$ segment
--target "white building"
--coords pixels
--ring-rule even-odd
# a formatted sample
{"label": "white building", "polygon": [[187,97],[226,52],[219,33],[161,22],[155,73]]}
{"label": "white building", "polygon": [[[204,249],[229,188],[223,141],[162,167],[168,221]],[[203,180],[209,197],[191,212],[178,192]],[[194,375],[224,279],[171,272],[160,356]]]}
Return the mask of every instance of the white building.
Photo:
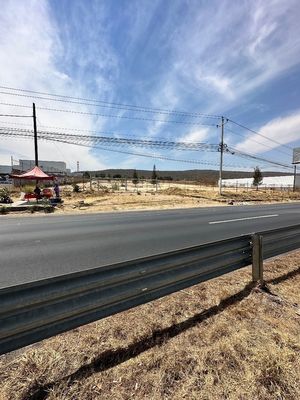
{"label": "white building", "polygon": [[12,173],[12,167],[9,165],[0,165],[0,176],[3,175],[8,175]]}
{"label": "white building", "polygon": [[[66,175],[70,174],[70,170],[66,168],[66,163],[62,161],[47,161],[39,160],[39,167],[46,173],[51,175],[52,174],[59,174]],[[15,168],[13,169],[17,169],[23,172],[27,171],[31,169],[35,166],[35,161],[33,160],[23,160],[19,159],[19,165],[13,167]]]}
{"label": "white building", "polygon": [[[284,187],[293,187],[294,181],[294,175],[287,175],[283,176],[264,177],[260,187],[266,187],[268,188],[273,187],[277,188]],[[251,187],[253,183],[253,178],[240,178],[238,179],[223,179],[221,184],[225,187]],[[300,175],[296,175],[296,187],[300,189]]]}

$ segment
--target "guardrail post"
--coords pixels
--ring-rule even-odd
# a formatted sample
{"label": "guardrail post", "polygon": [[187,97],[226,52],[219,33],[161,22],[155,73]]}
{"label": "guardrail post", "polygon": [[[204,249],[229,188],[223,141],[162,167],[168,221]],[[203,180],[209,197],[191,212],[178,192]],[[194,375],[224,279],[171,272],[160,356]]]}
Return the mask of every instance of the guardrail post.
{"label": "guardrail post", "polygon": [[258,282],[262,284],[263,284],[263,239],[262,235],[258,234],[253,234],[252,237],[252,278],[253,282]]}

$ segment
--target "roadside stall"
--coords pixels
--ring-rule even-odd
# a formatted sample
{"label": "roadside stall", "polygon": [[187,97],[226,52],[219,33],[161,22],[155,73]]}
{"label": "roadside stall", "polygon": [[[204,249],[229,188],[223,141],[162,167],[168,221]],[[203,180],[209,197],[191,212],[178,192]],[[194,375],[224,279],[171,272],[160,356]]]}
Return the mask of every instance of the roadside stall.
{"label": "roadside stall", "polygon": [[41,199],[47,199],[51,201],[53,197],[53,192],[51,188],[45,188],[41,190],[39,187],[39,182],[44,181],[54,181],[55,177],[54,176],[50,176],[43,172],[39,167],[35,166],[35,167],[28,171],[22,174],[18,175],[11,175],[12,178],[21,180],[30,181],[35,181],[36,185],[35,189],[32,192],[24,194],[24,200],[30,201],[34,199],[38,202]]}

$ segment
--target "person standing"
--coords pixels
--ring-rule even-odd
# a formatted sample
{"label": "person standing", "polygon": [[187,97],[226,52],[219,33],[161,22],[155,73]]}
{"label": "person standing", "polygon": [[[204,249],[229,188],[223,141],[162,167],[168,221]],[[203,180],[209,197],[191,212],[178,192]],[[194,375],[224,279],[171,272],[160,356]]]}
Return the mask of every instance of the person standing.
{"label": "person standing", "polygon": [[36,198],[37,200],[41,198],[41,190],[37,184],[34,190],[34,194],[35,192]]}
{"label": "person standing", "polygon": [[55,183],[54,188],[54,190],[56,198],[59,198],[60,196],[60,190],[58,184],[59,183]]}

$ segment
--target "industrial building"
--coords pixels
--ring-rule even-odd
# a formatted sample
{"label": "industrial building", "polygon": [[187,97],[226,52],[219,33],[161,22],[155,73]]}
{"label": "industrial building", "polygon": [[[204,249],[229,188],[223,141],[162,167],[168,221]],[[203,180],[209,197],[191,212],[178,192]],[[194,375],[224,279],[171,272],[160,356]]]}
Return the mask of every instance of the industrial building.
{"label": "industrial building", "polygon": [[[260,187],[271,188],[292,188],[294,183],[294,175],[285,175],[282,176],[263,177],[262,184],[261,182]],[[223,179],[221,184],[225,187],[251,187],[253,183],[253,178],[239,178],[237,179]],[[296,188],[300,188],[300,176],[296,174]]]}
{"label": "industrial building", "polygon": [[[66,163],[62,161],[49,161],[39,160],[39,167],[46,173],[50,175],[52,174],[65,175],[69,175],[72,171],[66,167]],[[18,170],[22,172],[28,171],[28,170],[32,169],[35,165],[35,161],[33,160],[28,160],[20,159],[19,161],[19,165],[14,165],[14,170]]]}
{"label": "industrial building", "polygon": [[[31,169],[35,166],[35,160],[30,160],[20,159],[18,164],[10,165],[0,165],[0,177],[2,181],[9,178],[9,175],[14,172],[15,173],[22,173],[27,171]],[[66,163],[62,161],[47,161],[39,160],[39,167],[46,173],[50,175],[67,176],[71,174],[71,170],[66,167]]]}

